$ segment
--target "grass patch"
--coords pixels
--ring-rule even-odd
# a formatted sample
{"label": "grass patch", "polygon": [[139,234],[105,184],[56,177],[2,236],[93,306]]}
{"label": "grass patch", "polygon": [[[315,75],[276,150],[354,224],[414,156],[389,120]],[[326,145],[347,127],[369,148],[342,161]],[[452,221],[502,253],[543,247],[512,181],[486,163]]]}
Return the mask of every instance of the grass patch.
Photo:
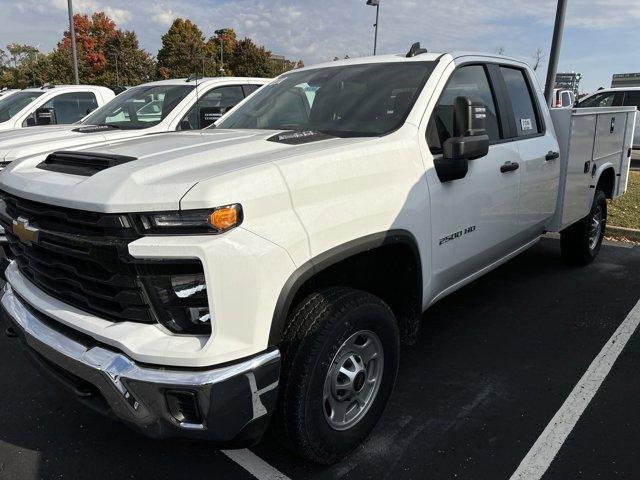
{"label": "grass patch", "polygon": [[608,210],[608,218],[607,222],[609,225],[636,229],[640,229],[640,172],[632,171],[630,173],[627,193],[621,197],[609,203]]}

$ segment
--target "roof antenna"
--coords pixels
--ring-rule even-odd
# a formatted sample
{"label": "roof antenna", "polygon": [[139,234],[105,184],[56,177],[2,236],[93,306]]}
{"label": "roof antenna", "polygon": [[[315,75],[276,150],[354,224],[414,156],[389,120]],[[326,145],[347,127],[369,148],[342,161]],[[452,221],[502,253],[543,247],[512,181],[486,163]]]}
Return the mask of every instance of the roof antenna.
{"label": "roof antenna", "polygon": [[428,50],[426,49],[421,48],[420,42],[415,42],[411,47],[409,51],[406,56],[407,58],[411,58],[424,53],[428,53]]}

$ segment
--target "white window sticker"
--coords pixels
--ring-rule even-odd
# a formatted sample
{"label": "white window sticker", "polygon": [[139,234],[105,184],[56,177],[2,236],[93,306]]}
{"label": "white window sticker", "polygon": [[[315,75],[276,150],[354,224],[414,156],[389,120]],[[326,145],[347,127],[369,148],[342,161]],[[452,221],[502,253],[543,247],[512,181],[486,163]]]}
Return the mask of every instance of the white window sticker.
{"label": "white window sticker", "polygon": [[533,126],[532,121],[531,119],[521,119],[521,129],[524,131],[533,130]]}

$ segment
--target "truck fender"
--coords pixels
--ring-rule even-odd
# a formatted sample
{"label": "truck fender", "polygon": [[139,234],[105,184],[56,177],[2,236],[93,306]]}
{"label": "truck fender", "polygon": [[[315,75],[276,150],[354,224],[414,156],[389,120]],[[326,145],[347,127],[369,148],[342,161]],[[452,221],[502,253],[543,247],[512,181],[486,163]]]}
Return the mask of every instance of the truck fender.
{"label": "truck fender", "polygon": [[604,172],[608,170],[612,170],[613,179],[613,183],[610,193],[609,191],[605,192],[608,198],[614,198],[617,188],[617,175],[613,163],[609,162],[605,162],[604,164],[598,165],[594,173],[592,169],[592,180],[590,186],[590,198],[592,202],[595,195],[595,191]]}
{"label": "truck fender", "polygon": [[[307,261],[293,272],[284,285],[277,300],[269,335],[269,346],[279,345],[282,337],[292,303],[303,284],[319,272],[353,256],[383,246],[395,244],[404,244],[409,246],[412,250],[416,259],[417,271],[416,277],[422,282],[422,271],[420,259],[420,253],[417,241],[412,233],[407,230],[396,229],[377,233],[358,238],[332,248]],[[422,304],[422,298],[420,298],[420,307]],[[420,288],[420,296],[422,293],[422,288]]]}

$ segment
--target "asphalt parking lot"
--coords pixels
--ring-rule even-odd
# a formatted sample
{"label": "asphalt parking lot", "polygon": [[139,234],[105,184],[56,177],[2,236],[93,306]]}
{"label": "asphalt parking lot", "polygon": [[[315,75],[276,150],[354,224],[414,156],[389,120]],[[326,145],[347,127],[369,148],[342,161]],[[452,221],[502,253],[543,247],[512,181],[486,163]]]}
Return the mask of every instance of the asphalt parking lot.
{"label": "asphalt parking lot", "polygon": [[[418,344],[404,351],[397,387],[385,415],[369,440],[344,462],[328,468],[305,464],[278,447],[276,440],[268,435],[252,452],[274,469],[266,471],[262,462],[241,465],[206,444],[175,441],[152,441],[131,432],[121,425],[82,408],[44,380],[27,361],[16,342],[3,336],[0,341],[0,479],[70,478],[180,478],[251,479],[252,465],[264,478],[331,479],[509,479],[594,360],[640,298],[640,247],[607,242],[595,264],[583,269],[568,268],[561,263],[557,239],[544,239],[538,246],[434,306],[426,316]],[[640,336],[635,332],[545,473],[544,479],[640,478],[637,398],[640,394],[637,366],[640,361]]]}

